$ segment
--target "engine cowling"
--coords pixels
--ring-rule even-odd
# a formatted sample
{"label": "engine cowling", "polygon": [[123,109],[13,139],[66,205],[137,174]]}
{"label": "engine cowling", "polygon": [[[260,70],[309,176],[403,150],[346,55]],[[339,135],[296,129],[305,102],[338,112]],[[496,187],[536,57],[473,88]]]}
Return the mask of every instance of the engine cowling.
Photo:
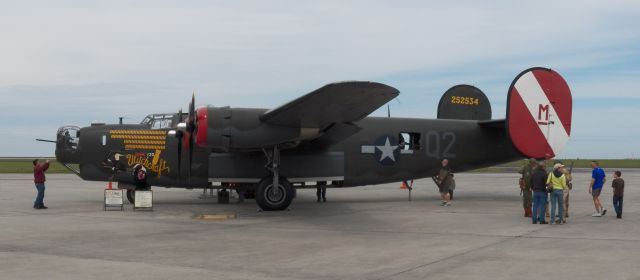
{"label": "engine cowling", "polygon": [[232,108],[228,107],[207,107],[199,107],[196,111],[197,120],[196,121],[197,130],[195,133],[196,144],[202,147],[227,152],[231,150],[259,150],[264,148],[287,143],[292,143],[318,136],[318,129],[270,125],[262,122],[259,117],[268,110],[264,109]]}

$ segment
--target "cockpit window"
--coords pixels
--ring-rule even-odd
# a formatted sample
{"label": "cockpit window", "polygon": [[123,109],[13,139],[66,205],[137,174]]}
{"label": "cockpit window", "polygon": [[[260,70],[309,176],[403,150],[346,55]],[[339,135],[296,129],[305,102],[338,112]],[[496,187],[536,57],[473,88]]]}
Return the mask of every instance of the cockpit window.
{"label": "cockpit window", "polygon": [[174,114],[153,114],[147,116],[142,120],[141,124],[148,126],[152,129],[160,129],[171,128],[173,125]]}

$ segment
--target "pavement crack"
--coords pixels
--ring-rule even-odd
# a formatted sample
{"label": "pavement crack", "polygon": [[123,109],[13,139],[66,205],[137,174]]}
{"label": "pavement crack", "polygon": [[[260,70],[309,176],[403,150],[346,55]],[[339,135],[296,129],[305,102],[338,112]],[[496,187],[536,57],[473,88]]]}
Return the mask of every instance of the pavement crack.
{"label": "pavement crack", "polygon": [[443,262],[451,259],[471,253],[485,249],[493,246],[501,244],[519,237],[511,237],[513,238],[508,238],[487,244],[471,249],[464,251],[442,258],[416,266],[401,271],[393,274],[382,277],[377,279],[381,280],[385,279],[389,279],[396,276],[409,272],[422,268]]}

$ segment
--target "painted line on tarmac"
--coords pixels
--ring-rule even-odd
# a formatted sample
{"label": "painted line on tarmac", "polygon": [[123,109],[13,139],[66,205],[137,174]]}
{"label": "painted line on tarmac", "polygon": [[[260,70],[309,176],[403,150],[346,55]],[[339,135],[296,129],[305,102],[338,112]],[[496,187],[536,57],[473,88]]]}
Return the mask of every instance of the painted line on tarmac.
{"label": "painted line on tarmac", "polygon": [[193,219],[200,220],[205,220],[216,221],[234,219],[238,216],[234,213],[226,212],[226,213],[206,214],[204,214],[193,217]]}

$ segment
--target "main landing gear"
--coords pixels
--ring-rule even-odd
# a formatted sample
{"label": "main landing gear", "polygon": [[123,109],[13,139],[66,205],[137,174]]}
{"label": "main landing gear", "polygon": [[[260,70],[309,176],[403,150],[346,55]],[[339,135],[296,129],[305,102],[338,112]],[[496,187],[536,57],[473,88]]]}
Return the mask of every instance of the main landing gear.
{"label": "main landing gear", "polygon": [[266,167],[271,173],[273,175],[264,177],[259,183],[255,193],[256,201],[261,209],[265,211],[275,211],[287,209],[291,202],[294,196],[294,192],[292,186],[285,177],[281,177],[279,173],[280,163],[280,152],[278,146],[275,146],[272,151],[263,150],[268,160]]}

